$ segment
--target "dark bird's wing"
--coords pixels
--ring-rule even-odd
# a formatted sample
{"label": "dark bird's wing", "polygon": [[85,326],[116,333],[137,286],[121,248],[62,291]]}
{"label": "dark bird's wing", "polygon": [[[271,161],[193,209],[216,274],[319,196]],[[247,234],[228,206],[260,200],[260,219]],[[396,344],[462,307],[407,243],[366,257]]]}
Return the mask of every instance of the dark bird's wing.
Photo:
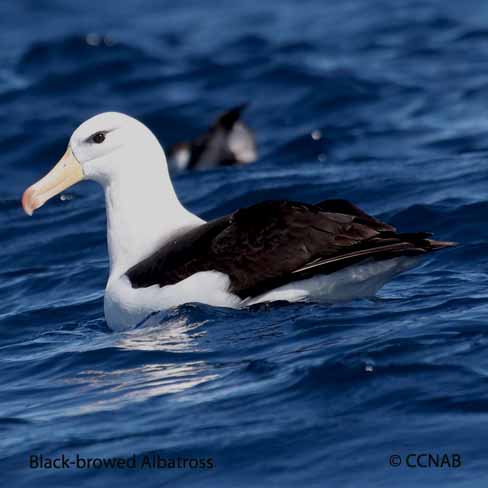
{"label": "dark bird's wing", "polygon": [[357,217],[357,221],[362,222],[378,230],[395,232],[396,230],[394,227],[379,220],[371,216],[352,203],[344,199],[328,199],[315,204],[323,211],[331,213],[339,213]]}
{"label": "dark bird's wing", "polygon": [[239,210],[232,214],[202,225],[176,237],[146,259],[126,272],[134,288],[146,287],[156,284],[163,286],[176,283],[200,271],[218,271],[227,274],[231,281],[231,291],[242,298],[252,297],[279,286],[318,274],[327,274],[369,258],[384,259],[405,255],[417,255],[453,245],[453,243],[432,241],[427,233],[398,234],[393,227],[376,220],[345,200],[330,200],[314,205],[285,201],[268,201]]}
{"label": "dark bird's wing", "polygon": [[240,118],[243,112],[249,104],[247,103],[243,103],[228,110],[219,115],[215,122],[212,124],[211,129],[220,129],[229,132],[232,130],[235,124]]}
{"label": "dark bird's wing", "polygon": [[216,166],[225,165],[231,165],[240,162],[254,162],[257,158],[257,151],[256,144],[253,132],[240,120],[241,114],[248,104],[242,104],[226,111],[219,116],[206,132],[191,142],[191,156],[188,167],[196,169],[204,169]]}

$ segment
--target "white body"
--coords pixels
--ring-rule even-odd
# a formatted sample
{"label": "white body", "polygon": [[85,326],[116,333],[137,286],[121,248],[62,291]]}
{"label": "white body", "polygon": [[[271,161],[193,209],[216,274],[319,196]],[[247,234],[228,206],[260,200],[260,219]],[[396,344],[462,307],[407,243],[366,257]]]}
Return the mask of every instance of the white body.
{"label": "white body", "polygon": [[203,272],[197,273],[178,283],[161,288],[157,285],[136,289],[132,287],[127,277],[111,275],[105,292],[105,317],[110,328],[114,330],[122,330],[143,324],[147,325],[158,321],[159,317],[153,313],[186,303],[195,302],[224,307],[239,308],[265,302],[278,301],[311,301],[329,303],[352,300],[358,298],[371,298],[388,281],[398,274],[414,266],[419,258],[402,257],[377,262],[371,261],[344,269],[328,275],[319,275],[310,279],[293,282],[251,299],[243,300],[228,291],[230,283],[228,276],[218,272]]}

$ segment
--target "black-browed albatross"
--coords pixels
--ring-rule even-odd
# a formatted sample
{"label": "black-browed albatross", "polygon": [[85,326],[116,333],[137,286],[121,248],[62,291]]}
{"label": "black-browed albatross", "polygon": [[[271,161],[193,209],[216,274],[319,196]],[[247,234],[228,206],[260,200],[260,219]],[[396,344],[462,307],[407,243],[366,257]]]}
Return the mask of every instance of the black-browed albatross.
{"label": "black-browed albatross", "polygon": [[169,176],[164,152],[154,134],[136,119],[120,113],[103,113],[86,121],[74,131],[65,154],[50,172],[24,192],[21,204],[29,216],[49,199],[79,181],[89,179],[100,183],[105,191],[110,272],[105,294],[104,306],[107,323],[113,329],[128,328],[141,323],[157,311],[189,302],[199,302],[217,306],[238,307],[260,302],[277,300],[302,301],[308,300],[329,302],[371,296],[387,281],[400,272],[414,265],[421,255],[450,246],[455,243],[431,240],[427,233],[398,233],[395,228],[372,217],[345,200],[326,200],[315,205],[289,201],[265,201],[209,222],[204,221],[184,208],[178,200]]}

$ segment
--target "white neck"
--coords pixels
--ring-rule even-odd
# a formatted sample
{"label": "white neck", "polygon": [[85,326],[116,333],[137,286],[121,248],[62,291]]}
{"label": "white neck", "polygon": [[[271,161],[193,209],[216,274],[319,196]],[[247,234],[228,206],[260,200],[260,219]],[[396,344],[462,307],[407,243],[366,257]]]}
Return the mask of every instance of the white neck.
{"label": "white neck", "polygon": [[[201,224],[202,220],[185,209],[179,201],[172,185],[164,159],[164,152],[151,155],[146,152],[143,157],[152,157],[153,161],[144,161],[137,171],[121,172],[108,181],[102,183],[105,191],[107,218],[107,233],[108,249],[110,260],[110,276],[120,276],[130,268],[155,251],[176,232],[181,229]],[[139,165],[134,161],[131,166],[137,169]]]}

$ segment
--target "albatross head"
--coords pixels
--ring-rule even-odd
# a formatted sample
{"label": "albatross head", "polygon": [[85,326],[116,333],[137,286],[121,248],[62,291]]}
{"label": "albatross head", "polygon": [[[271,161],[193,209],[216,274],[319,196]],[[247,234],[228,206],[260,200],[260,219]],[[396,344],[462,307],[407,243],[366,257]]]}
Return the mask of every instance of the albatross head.
{"label": "albatross head", "polygon": [[23,194],[22,203],[25,212],[30,215],[50,199],[69,187],[84,179],[93,180],[106,187],[116,180],[124,179],[136,183],[142,174],[146,176],[146,181],[155,172],[167,171],[164,153],[156,138],[149,129],[136,119],[120,113],[108,112],[92,117],[79,126],[72,134],[65,154],[49,173],[27,189]]}

